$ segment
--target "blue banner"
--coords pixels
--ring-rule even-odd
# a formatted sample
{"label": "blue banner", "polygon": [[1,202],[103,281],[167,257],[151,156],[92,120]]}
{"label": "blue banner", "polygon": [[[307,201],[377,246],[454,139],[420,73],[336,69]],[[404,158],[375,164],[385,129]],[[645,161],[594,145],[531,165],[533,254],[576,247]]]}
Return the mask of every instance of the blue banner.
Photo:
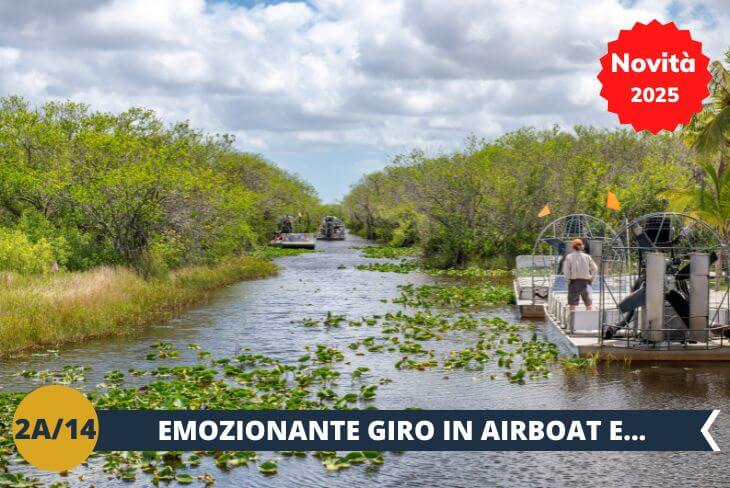
{"label": "blue banner", "polygon": [[280,410],[234,411],[201,410],[149,411],[99,410],[99,435],[95,450],[99,451],[120,450],[256,450],[261,451],[300,450],[304,451],[325,450],[347,451],[364,450],[391,451],[709,451],[719,449],[708,431],[719,410],[423,410],[366,410],[286,411]]}

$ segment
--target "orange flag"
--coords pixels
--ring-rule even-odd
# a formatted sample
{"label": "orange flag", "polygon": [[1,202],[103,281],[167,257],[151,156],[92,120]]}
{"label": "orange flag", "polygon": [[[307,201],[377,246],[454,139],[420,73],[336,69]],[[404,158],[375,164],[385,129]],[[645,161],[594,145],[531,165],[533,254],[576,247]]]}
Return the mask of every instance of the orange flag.
{"label": "orange flag", "polygon": [[550,210],[549,205],[545,205],[540,211],[538,214],[538,217],[544,217],[548,215],[550,215],[551,211]]}
{"label": "orange flag", "polygon": [[606,208],[617,211],[621,211],[621,205],[615,193],[608,191],[606,197]]}

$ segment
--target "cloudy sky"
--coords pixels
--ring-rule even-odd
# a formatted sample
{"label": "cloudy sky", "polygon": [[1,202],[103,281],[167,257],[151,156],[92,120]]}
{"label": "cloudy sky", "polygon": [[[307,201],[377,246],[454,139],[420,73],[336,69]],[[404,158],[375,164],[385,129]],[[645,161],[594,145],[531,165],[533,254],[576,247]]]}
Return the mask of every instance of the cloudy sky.
{"label": "cloudy sky", "polygon": [[730,44],[730,0],[685,1],[675,0],[448,0],[318,0],[291,2],[176,0],[0,0],[0,94],[20,94],[37,103],[50,99],[72,99],[102,110],[120,111],[134,105],[154,108],[168,121],[187,119],[205,130],[235,134],[239,149],[260,153],[313,183],[326,201],[338,199],[364,173],[381,168],[392,156],[418,146],[431,154],[460,146],[467,135],[493,137],[518,127],[585,124],[615,126],[615,115],[607,114],[596,77],[608,41],[637,21],[673,20],[703,43],[705,53],[716,60]]}

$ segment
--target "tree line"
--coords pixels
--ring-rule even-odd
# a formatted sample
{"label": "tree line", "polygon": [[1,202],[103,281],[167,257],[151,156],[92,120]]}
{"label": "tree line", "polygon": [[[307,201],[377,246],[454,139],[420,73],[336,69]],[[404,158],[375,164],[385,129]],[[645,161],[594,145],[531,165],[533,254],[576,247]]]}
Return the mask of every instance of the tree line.
{"label": "tree line", "polygon": [[187,264],[212,262],[248,250],[268,240],[283,214],[299,215],[304,227],[312,227],[318,215],[319,197],[310,185],[257,155],[234,150],[232,136],[206,134],[184,122],[166,126],[152,110],[134,108],[118,114],[94,111],[84,104],[69,102],[50,102],[36,108],[20,97],[0,98],[0,270],[39,272],[57,266],[74,271],[104,264],[125,264],[147,273],[161,271]]}
{"label": "tree line", "polygon": [[[600,129],[580,126],[568,131],[555,127],[549,130],[521,129],[491,141],[469,139],[462,150],[440,155],[427,155],[419,150],[398,156],[385,169],[363,177],[343,200],[343,208],[350,227],[361,235],[397,246],[420,245],[426,259],[439,266],[458,266],[470,262],[488,261],[509,265],[516,255],[530,253],[534,240],[548,218],[537,217],[546,204],[554,215],[585,213],[602,217],[617,228],[622,221],[653,211],[669,210],[685,212],[700,218],[716,228],[725,242],[730,243],[730,48],[722,60],[711,63],[710,99],[681,131],[654,136],[623,129]],[[623,206],[620,212],[606,209],[606,191],[614,191]]]}
{"label": "tree line", "polygon": [[[625,129],[603,130],[587,127],[577,127],[571,132],[555,127],[549,130],[522,129],[505,135],[493,141],[470,139],[464,149],[448,154],[429,156],[419,151],[399,156],[383,170],[366,176],[354,186],[343,202],[350,227],[365,237],[383,241],[395,246],[420,245],[425,255],[436,266],[458,266],[475,261],[508,266],[516,255],[530,253],[539,230],[553,217],[537,217],[541,209],[547,204],[553,216],[574,213],[587,213],[601,217],[614,224],[624,218],[667,208],[661,192],[686,184],[692,176],[693,153],[676,137],[669,135],[656,137],[641,135]],[[609,190],[615,192],[622,204],[622,213],[606,209],[606,194]]]}

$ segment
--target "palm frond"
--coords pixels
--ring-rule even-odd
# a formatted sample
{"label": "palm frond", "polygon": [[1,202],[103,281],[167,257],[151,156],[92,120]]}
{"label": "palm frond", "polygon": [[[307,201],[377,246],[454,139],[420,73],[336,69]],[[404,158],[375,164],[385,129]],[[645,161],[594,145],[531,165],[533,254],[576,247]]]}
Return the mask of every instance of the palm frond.
{"label": "palm frond", "polygon": [[690,209],[699,207],[698,203],[702,201],[702,190],[694,188],[689,188],[685,189],[678,189],[665,191],[659,194],[660,198],[666,199],[668,202],[668,211],[684,212]]}
{"label": "palm frond", "polygon": [[697,151],[704,154],[713,153],[717,151],[724,146],[726,139],[726,134],[730,129],[730,106],[726,106],[707,122],[705,126],[700,130],[692,146]]}

